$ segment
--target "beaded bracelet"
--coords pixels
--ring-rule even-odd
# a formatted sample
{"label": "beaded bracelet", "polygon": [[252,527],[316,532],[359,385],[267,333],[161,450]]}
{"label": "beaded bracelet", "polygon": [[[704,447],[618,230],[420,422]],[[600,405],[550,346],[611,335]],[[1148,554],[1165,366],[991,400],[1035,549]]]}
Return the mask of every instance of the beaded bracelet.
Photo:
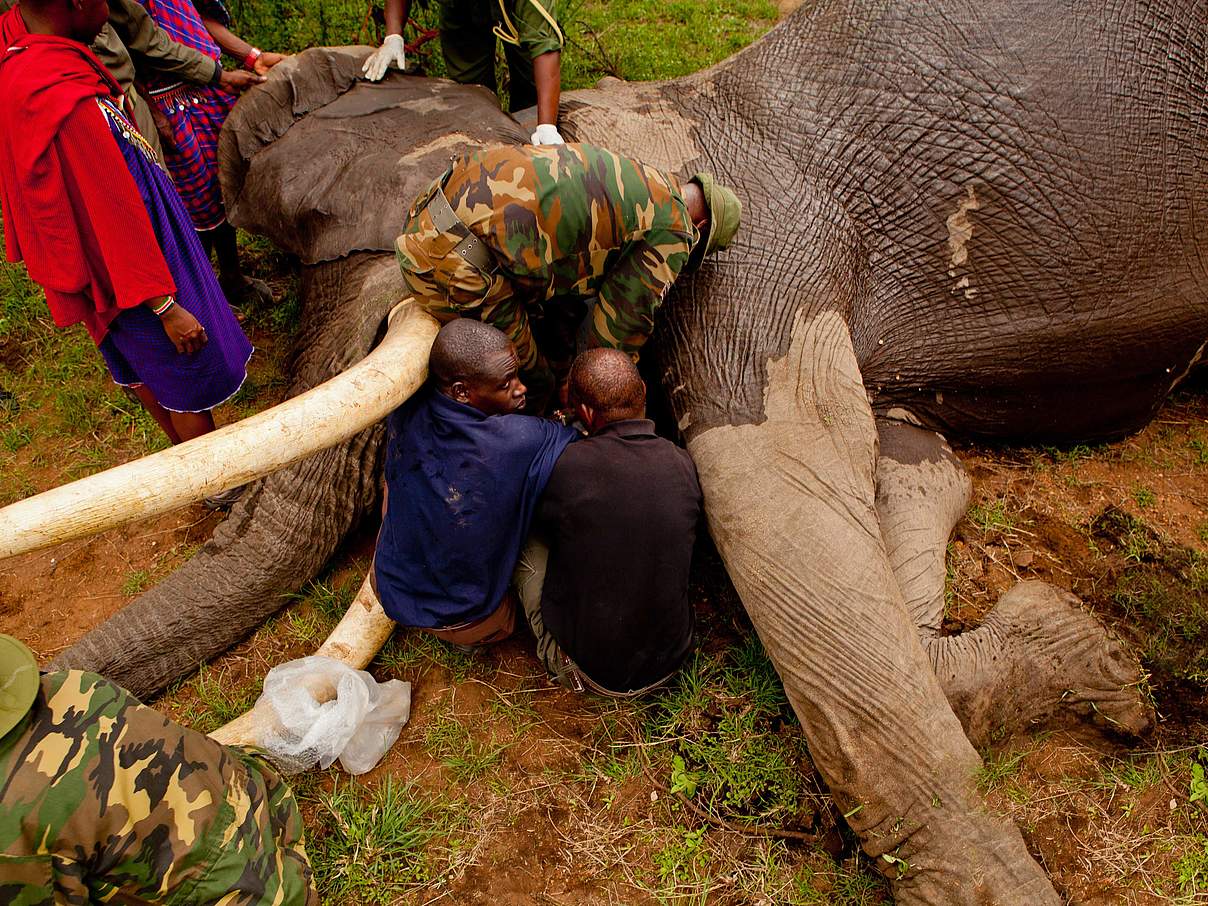
{"label": "beaded bracelet", "polygon": [[254,70],[256,62],[262,54],[261,50],[253,46],[249,51],[243,60],[242,64],[243,68],[250,71]]}
{"label": "beaded bracelet", "polygon": [[172,295],[168,295],[164,303],[160,307],[151,309],[156,316],[160,317],[175,304],[175,300]]}

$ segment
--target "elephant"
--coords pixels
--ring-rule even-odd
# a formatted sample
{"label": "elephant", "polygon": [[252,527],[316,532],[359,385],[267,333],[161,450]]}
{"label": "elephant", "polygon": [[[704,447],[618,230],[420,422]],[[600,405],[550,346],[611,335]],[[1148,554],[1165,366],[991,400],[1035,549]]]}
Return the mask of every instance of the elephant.
{"label": "elephant", "polygon": [[[1144,426],[1170,391],[1203,362],[1208,335],[1208,20],[1192,0],[1106,3],[814,0],[730,59],[692,76],[652,83],[605,82],[564,96],[559,127],[568,140],[594,141],[681,176],[708,169],[743,199],[743,226],[731,247],[679,282],[664,304],[648,350],[676,425],[700,472],[711,537],[797,712],[815,764],[866,853],[878,858],[899,903],[1052,904],[1060,899],[1013,824],[988,812],[976,786],[977,742],[1055,722],[1086,721],[1126,738],[1150,725],[1137,662],[1069,593],[1035,580],[1008,590],[978,629],[942,635],[946,540],[968,504],[971,483],[945,437],[1060,444],[1115,439]],[[367,48],[324,48],[291,58],[237,105],[221,138],[224,193],[236,224],[267,235],[302,261],[304,307],[292,393],[317,385],[362,358],[382,335],[385,314],[403,294],[391,248],[410,202],[457,153],[491,142],[522,142],[527,132],[481,88],[398,74],[374,85],[356,80]],[[193,560],[59,657],[57,665],[96,669],[147,695],[247,634],[320,567],[377,499],[383,431],[377,426],[257,483]]]}

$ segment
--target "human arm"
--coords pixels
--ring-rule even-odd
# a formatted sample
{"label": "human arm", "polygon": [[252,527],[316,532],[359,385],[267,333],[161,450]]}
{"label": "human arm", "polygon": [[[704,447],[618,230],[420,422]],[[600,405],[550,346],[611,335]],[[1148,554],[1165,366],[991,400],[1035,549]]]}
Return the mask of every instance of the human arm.
{"label": "human arm", "polygon": [[130,693],[94,674],[71,671],[50,673],[42,678],[43,703],[33,711],[29,739],[74,755],[67,759],[20,759],[6,775],[5,806],[23,809],[41,833],[37,841],[59,856],[52,864],[57,902],[160,902],[217,903],[224,899],[245,903],[319,903],[302,843],[303,821],[288,787],[272,767],[245,751],[227,748],[139,703]]}
{"label": "human arm", "polygon": [[203,13],[202,22],[211,36],[227,55],[240,61],[244,68],[262,76],[270,69],[285,58],[283,54],[262,51],[242,39],[231,31],[227,23],[211,17]]}
{"label": "human arm", "polygon": [[653,330],[653,316],[688,259],[692,241],[691,234],[669,229],[650,230],[644,237],[629,244],[600,284],[598,301],[582,328],[580,343],[592,347],[608,347],[622,350],[635,358]]}
{"label": "human arm", "polygon": [[504,0],[510,12],[504,24],[496,32],[502,39],[519,47],[525,56],[532,61],[534,82],[537,95],[537,127],[531,138],[533,144],[562,144],[563,140],[556,127],[560,94],[560,60],[564,37],[553,13],[553,0]]}
{"label": "human arm", "polygon": [[366,59],[362,70],[366,78],[371,81],[380,81],[390,67],[394,67],[404,71],[406,66],[404,41],[402,35],[403,29],[408,17],[411,0],[385,0],[385,25],[386,35],[380,48]]}
{"label": "human arm", "polygon": [[534,80],[537,94],[537,119],[538,125],[531,138],[533,144],[557,145],[565,143],[556,127],[560,97],[560,51],[550,51],[533,59]]}
{"label": "human arm", "polygon": [[198,84],[217,84],[222,70],[220,62],[190,47],[173,41],[167,33],[158,27],[142,5],[135,0],[109,0],[109,24],[134,58],[136,69],[142,70],[151,69],[163,74]]}

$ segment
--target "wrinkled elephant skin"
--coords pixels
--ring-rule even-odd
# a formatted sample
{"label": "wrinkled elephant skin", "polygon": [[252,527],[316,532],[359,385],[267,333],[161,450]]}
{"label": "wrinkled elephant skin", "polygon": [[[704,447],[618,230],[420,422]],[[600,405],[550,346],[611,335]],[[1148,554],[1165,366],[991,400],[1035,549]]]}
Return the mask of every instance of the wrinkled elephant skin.
{"label": "wrinkled elephant skin", "polygon": [[[1069,594],[1036,581],[1012,588],[977,631],[941,636],[945,543],[968,501],[969,480],[939,431],[1000,440],[1086,441],[1120,436],[1146,423],[1171,388],[1203,357],[1208,334],[1208,19],[1197,2],[1069,6],[1035,2],[807,3],[755,45],[710,70],[667,83],[609,83],[564,96],[562,134],[615,148],[685,176],[707,168],[743,198],[744,224],[735,242],[668,297],[652,345],[672,409],[700,471],[712,535],[802,723],[814,760],[866,849],[891,876],[899,903],[1055,904],[1059,899],[1013,825],[987,813],[975,787],[976,741],[1057,721],[1089,720],[1124,736],[1144,730],[1150,718],[1137,693],[1138,665]],[[367,350],[396,282],[389,252],[406,203],[458,148],[523,135],[475,89],[395,75],[379,86],[352,85],[363,51],[313,50],[290,62],[238,106],[223,137],[225,188],[233,217],[299,254],[308,269],[299,390]],[[270,607],[263,600],[308,578],[371,501],[378,434],[369,431],[360,444],[273,477],[234,512],[184,581],[141,598],[138,620],[99,630],[67,657],[153,690],[253,626]],[[217,558],[240,595],[196,583]],[[189,620],[168,625],[166,615],[188,606]],[[233,625],[207,646],[214,623]]]}

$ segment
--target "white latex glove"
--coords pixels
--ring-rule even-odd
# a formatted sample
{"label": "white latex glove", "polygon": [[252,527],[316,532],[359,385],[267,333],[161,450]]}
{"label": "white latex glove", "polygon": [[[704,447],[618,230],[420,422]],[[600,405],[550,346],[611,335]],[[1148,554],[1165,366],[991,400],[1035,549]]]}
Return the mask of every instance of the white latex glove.
{"label": "white latex glove", "polygon": [[536,145],[563,145],[564,141],[562,137],[554,124],[546,123],[542,123],[537,126],[531,137],[531,144]]}
{"label": "white latex glove", "polygon": [[382,79],[388,69],[392,66],[401,70],[405,69],[405,47],[403,37],[398,34],[390,34],[385,37],[380,48],[367,58],[363,66],[363,73],[368,80],[377,82]]}

